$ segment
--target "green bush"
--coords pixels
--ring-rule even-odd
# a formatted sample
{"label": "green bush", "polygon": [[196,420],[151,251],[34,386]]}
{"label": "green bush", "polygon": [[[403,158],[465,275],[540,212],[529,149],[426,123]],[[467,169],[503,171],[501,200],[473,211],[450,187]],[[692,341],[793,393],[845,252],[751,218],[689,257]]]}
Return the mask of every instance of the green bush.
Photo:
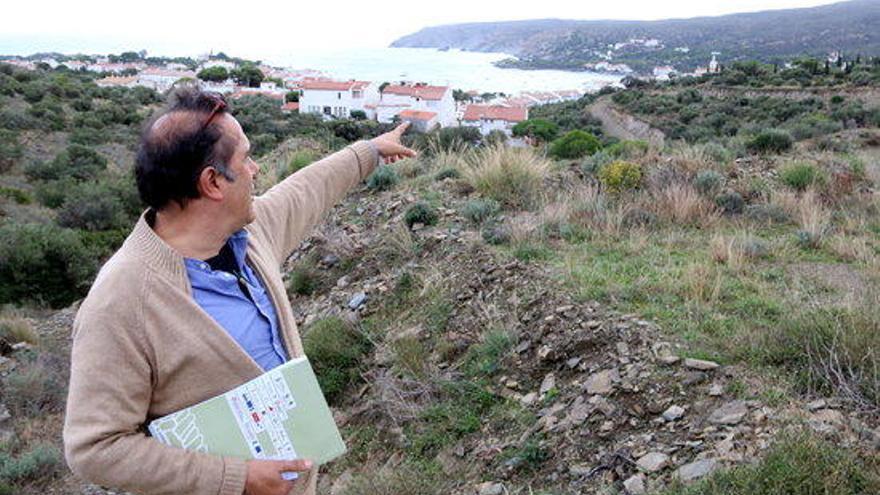
{"label": "green bush", "polygon": [[[4,485],[20,485],[35,483],[43,483],[64,473],[64,465],[61,453],[56,447],[46,444],[40,444],[16,458],[6,453],[0,454],[0,489]],[[15,492],[9,490],[10,494]]]}
{"label": "green bush", "polygon": [[461,211],[462,216],[469,220],[472,224],[480,224],[496,215],[500,209],[500,205],[496,201],[489,199],[477,199],[468,201],[462,208]]}
{"label": "green bush", "polygon": [[491,224],[484,227],[481,232],[481,236],[485,242],[491,245],[501,245],[509,243],[511,238],[510,230],[503,225],[497,224]]}
{"label": "green bush", "polygon": [[5,173],[20,159],[23,153],[23,149],[19,143],[17,134],[11,131],[5,130],[0,130],[0,173]]}
{"label": "green bush", "polygon": [[577,130],[573,130],[562,137],[552,142],[549,151],[550,155],[556,158],[565,159],[573,159],[578,158],[595,153],[601,146],[599,140],[593,135],[583,131]]}
{"label": "green bush", "polygon": [[288,288],[290,292],[299,295],[307,296],[312,294],[320,287],[320,275],[315,268],[299,266],[292,270]]}
{"label": "green bush", "polygon": [[596,152],[588,158],[585,158],[580,167],[581,171],[585,177],[590,177],[597,176],[602,167],[614,161],[614,157],[611,156],[607,149]]}
{"label": "green bush", "polygon": [[738,192],[730,190],[717,195],[715,198],[716,205],[726,214],[737,214],[742,213],[745,207],[745,200]]}
{"label": "green bush", "polygon": [[18,366],[5,378],[3,385],[4,401],[12,414],[18,417],[39,417],[49,414],[63,412],[66,394],[66,387],[67,361],[60,356],[47,352],[43,352],[38,355],[19,362]]}
{"label": "green bush", "polygon": [[729,470],[720,471],[690,486],[677,483],[660,493],[663,495],[859,495],[880,492],[880,478],[870,466],[866,466],[847,450],[811,435],[800,434],[786,437],[776,443],[758,463],[742,465]]}
{"label": "green bush", "polygon": [[33,201],[29,193],[23,190],[17,188],[13,188],[0,186],[0,197],[6,198],[11,200],[18,204],[29,204]]}
{"label": "green bush", "polygon": [[631,159],[640,157],[646,154],[650,148],[649,144],[647,142],[639,140],[624,140],[613,144],[607,147],[605,150],[611,157],[622,159]]}
{"label": "green bush", "polygon": [[643,174],[641,166],[635,163],[623,161],[615,161],[603,167],[599,172],[599,180],[606,190],[612,193],[618,193],[629,190],[638,188],[641,184]]}
{"label": "green bush", "polygon": [[404,218],[406,224],[410,229],[417,223],[428,226],[429,225],[435,225],[439,218],[437,210],[429,204],[425,202],[417,202],[409,207],[405,213]]}
{"label": "green bush", "polygon": [[779,153],[791,149],[793,142],[792,136],[786,131],[778,129],[766,129],[753,137],[747,144],[747,148],[754,153]]}
{"label": "green bush", "polygon": [[281,170],[278,179],[279,181],[309,165],[319,158],[319,156],[317,152],[311,149],[301,149],[294,152],[289,161],[286,168]]}
{"label": "green bush", "polygon": [[820,176],[816,167],[810,164],[802,163],[789,165],[783,169],[780,174],[780,178],[785,185],[797,190],[802,191],[814,184],[819,180]]}
{"label": "green bush", "polygon": [[71,179],[67,178],[62,180],[54,180],[46,182],[42,182],[38,183],[35,189],[36,200],[45,207],[54,209],[58,208],[63,204],[69,193],[75,189],[78,184]]}
{"label": "green bush", "polygon": [[39,162],[32,164],[26,168],[25,173],[30,179],[47,181],[60,179],[68,177],[78,181],[83,181],[95,179],[102,172],[106,169],[107,161],[104,157],[90,147],[75,144],[71,144],[64,151],[60,153],[50,162]]}
{"label": "green bush", "polygon": [[539,156],[530,148],[517,148],[502,146],[486,147],[468,158],[469,162],[464,174],[469,183],[482,195],[509,207],[528,208],[534,204],[543,181],[550,167],[550,162]]}
{"label": "green bush", "polygon": [[98,261],[85,247],[76,232],[51,225],[33,224],[7,224],[0,227],[0,304],[32,302],[42,302],[54,307],[64,306],[85,294]]}
{"label": "green bush", "polygon": [[133,220],[127,215],[122,202],[115,192],[108,184],[97,182],[90,182],[77,185],[66,196],[58,212],[57,221],[60,226],[64,227],[94,231],[98,231],[118,229],[129,226]]}
{"label": "green bush", "polygon": [[400,179],[395,169],[387,165],[382,165],[375,170],[370,176],[367,182],[368,188],[377,191],[382,191],[390,189],[398,183]]}
{"label": "green bush", "polygon": [[697,174],[694,180],[694,187],[702,194],[711,197],[717,194],[721,189],[724,186],[725,180],[724,176],[718,172],[713,170],[703,170]]}
{"label": "green bush", "polygon": [[325,396],[330,404],[335,404],[342,398],[342,394],[350,384],[357,382],[359,375],[357,371],[365,355],[370,350],[370,342],[361,334],[338,317],[330,317],[317,321],[305,330],[303,341],[304,350],[312,365]]}
{"label": "green bush", "polygon": [[440,181],[449,178],[458,178],[462,175],[459,170],[453,167],[445,167],[436,173],[434,177],[435,181]]}
{"label": "green bush", "polygon": [[512,129],[512,135],[519,137],[523,137],[527,136],[542,142],[550,142],[558,135],[559,129],[557,125],[547,120],[541,119],[529,119],[515,125]]}

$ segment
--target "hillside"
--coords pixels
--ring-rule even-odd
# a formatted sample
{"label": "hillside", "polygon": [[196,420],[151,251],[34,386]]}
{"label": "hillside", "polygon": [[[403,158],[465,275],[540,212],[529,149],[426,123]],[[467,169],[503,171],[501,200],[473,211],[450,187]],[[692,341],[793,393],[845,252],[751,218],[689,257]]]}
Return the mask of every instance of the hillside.
{"label": "hillside", "polygon": [[[753,87],[761,75],[747,75],[742,85],[709,79],[604,91],[577,101],[531,108],[535,147],[517,148],[457,128],[405,136],[422,154],[380,169],[336,206],[284,264],[285,282],[308,353],[350,451],[324,468],[318,493],[337,495],[491,495],[514,494],[795,495],[880,493],[880,311],[875,303],[880,285],[880,111],[873,87],[820,87],[810,90]],[[119,243],[139,209],[128,174],[137,126],[164,98],[151,92],[99,89],[89,77],[58,71],[23,72],[0,66],[0,161],[0,299],[0,494],[111,494],[68,473],[60,449],[72,318],[99,261]],[[261,192],[347,141],[380,131],[367,122],[341,121],[330,124],[279,112],[276,105],[259,98],[233,101],[234,113],[259,151]],[[128,122],[107,107],[123,105],[134,115]]]}
{"label": "hillside", "polygon": [[[465,50],[508,53],[520,59],[506,65],[524,68],[554,68],[582,70],[584,65],[605,61],[626,64],[639,73],[649,74],[655,66],[672,65],[683,73],[707,64],[713,52],[719,52],[722,63],[740,60],[757,60],[769,62],[781,62],[804,56],[824,57],[835,51],[851,54],[880,55],[880,3],[872,0],[853,0],[825,6],[697,18],[654,21],[619,21],[539,20],[461,24],[429,27],[394,41],[391,46],[406,47],[458,48]],[[657,40],[657,44],[632,41]]]}

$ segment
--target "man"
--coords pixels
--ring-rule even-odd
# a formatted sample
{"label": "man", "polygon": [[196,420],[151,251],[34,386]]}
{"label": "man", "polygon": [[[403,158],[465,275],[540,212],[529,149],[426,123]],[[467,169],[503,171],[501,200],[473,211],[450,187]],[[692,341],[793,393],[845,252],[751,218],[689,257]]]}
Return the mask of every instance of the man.
{"label": "man", "polygon": [[[283,262],[327,211],[376,167],[380,158],[388,162],[416,154],[399,143],[405,125],[368,142],[358,142],[294,174],[258,198],[252,196],[258,165],[249,157],[250,142],[220,96],[188,89],[179,92],[169,108],[145,127],[135,169],[140,196],[149,207],[122,246],[100,271],[74,322],[71,375],[64,430],[65,452],[70,468],[81,477],[99,484],[145,494],[265,495],[314,494],[317,468],[306,460],[288,461],[249,460],[217,456],[165,446],[144,433],[148,422],[227,391],[304,352],[279,269]],[[297,482],[285,481],[280,475],[287,470],[301,473]]]}

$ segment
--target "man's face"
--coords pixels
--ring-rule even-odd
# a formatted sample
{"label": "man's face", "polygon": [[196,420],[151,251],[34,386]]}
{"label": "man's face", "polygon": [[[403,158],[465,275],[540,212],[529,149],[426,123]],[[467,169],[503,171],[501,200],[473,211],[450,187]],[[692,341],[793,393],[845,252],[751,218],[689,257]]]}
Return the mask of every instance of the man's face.
{"label": "man's face", "polygon": [[253,207],[253,200],[255,176],[259,171],[259,166],[250,158],[250,143],[236,119],[230,115],[224,114],[220,123],[225,138],[231,137],[235,143],[234,150],[227,165],[229,173],[234,177],[234,181],[230,181],[224,178],[219,179],[225,182],[226,189],[224,195],[224,201],[228,215],[237,222],[240,228],[252,222],[255,218],[255,213]]}

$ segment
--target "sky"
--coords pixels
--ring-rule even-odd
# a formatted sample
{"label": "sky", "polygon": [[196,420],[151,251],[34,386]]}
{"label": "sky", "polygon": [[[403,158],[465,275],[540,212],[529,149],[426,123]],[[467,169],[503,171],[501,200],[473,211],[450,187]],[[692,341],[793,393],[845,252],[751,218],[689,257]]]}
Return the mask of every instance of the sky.
{"label": "sky", "polygon": [[231,55],[272,61],[272,55],[307,50],[314,53],[341,51],[354,46],[360,48],[388,46],[394,39],[425,27],[444,24],[545,18],[647,20],[717,15],[775,9],[807,7],[835,3],[827,0],[667,0],[663,2],[638,0],[599,1],[543,0],[539,2],[519,2],[487,0],[445,0],[441,2],[421,2],[410,0],[386,0],[359,2],[313,0],[276,2],[266,0],[195,2],[183,0],[153,0],[134,3],[115,0],[80,0],[64,2],[41,0],[14,0],[4,5],[3,20],[0,24],[0,54],[27,54],[42,51],[105,53],[145,49],[152,55],[194,55],[221,50]]}

